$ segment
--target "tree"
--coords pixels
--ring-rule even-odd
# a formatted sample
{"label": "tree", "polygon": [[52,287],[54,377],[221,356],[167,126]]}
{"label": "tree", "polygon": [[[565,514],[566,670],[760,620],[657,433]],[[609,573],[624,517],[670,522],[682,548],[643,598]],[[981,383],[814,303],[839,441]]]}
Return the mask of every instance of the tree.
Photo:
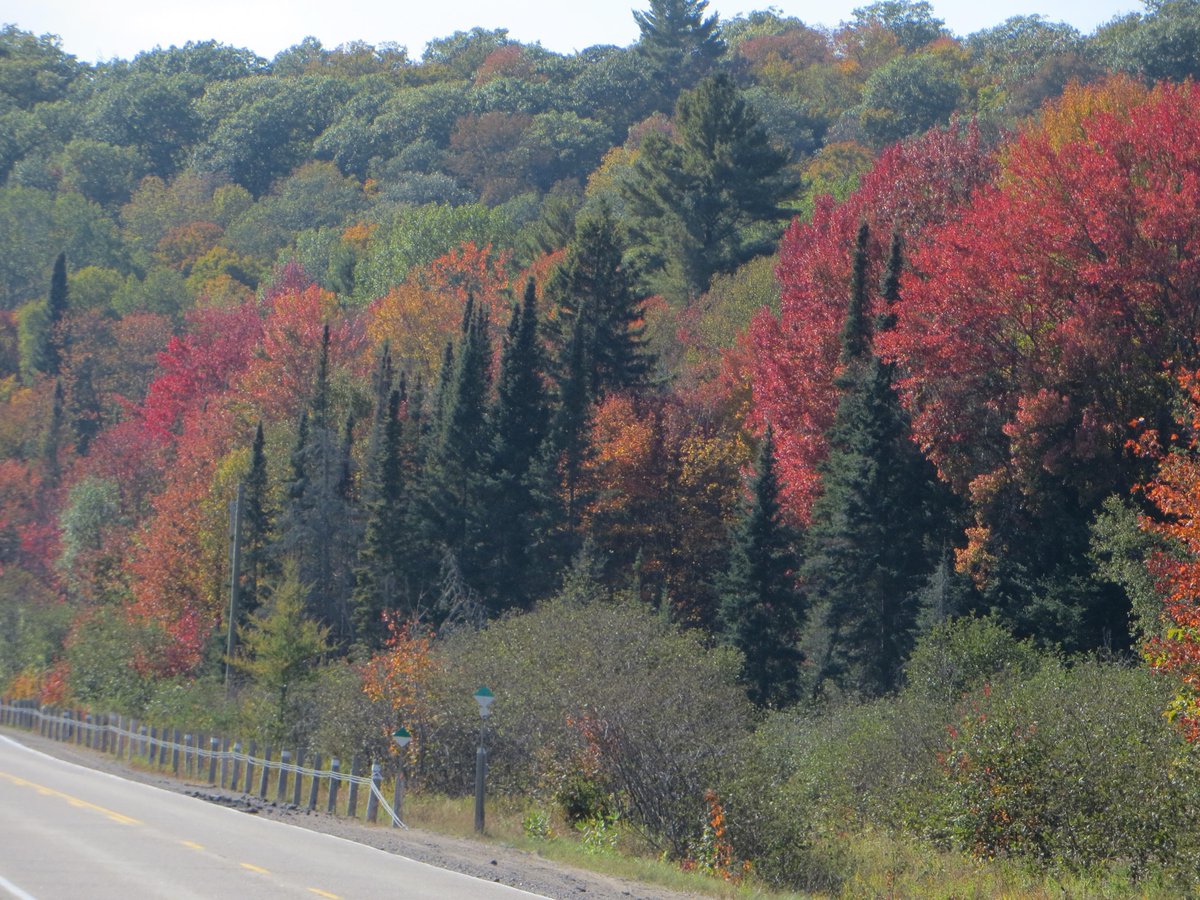
{"label": "tree", "polygon": [[374,440],[368,471],[370,496],[366,504],[366,521],[355,572],[353,623],[356,642],[368,647],[379,647],[385,636],[384,613],[398,606],[402,598],[402,548],[404,540],[405,484],[402,458],[400,409],[403,398],[400,391],[391,389],[391,379],[385,381],[388,397],[381,409],[377,409]]}
{"label": "tree", "polygon": [[650,0],[650,9],[633,12],[640,34],[637,50],[651,65],[660,98],[660,109],[669,109],[680,91],[692,87],[724,53],[725,47],[720,35],[719,19],[716,13],[706,18],[707,0]]}
{"label": "tree", "polygon": [[897,309],[897,327],[880,338],[880,352],[899,366],[898,386],[911,413],[914,434],[945,479],[970,503],[975,518],[957,562],[1016,631],[1076,648],[1129,644],[1129,597],[1097,575],[1087,556],[1091,521],[1106,498],[1146,479],[1145,462],[1128,453],[1129,423],[1141,419],[1168,435],[1177,386],[1163,374],[1163,361],[1190,367],[1197,358],[1198,313],[1196,282],[1200,195],[1192,186],[1200,161],[1191,139],[1200,129],[1194,84],[1162,84],[1152,89],[1122,77],[1089,87],[1074,87],[1005,149],[1002,178],[979,190],[957,218],[930,233],[910,255],[914,277]]}
{"label": "tree", "polygon": [[732,535],[729,566],[719,583],[721,623],[725,642],[741,651],[743,657],[742,680],[752,701],[759,706],[782,708],[798,698],[803,654],[798,647],[799,631],[805,615],[804,600],[796,582],[797,570],[793,534],[781,517],[778,477],[775,469],[773,432],[769,425],[761,442],[755,476],[751,484],[751,500]]}
{"label": "tree", "polygon": [[868,225],[861,224],[856,242],[849,303],[842,331],[837,413],[828,436],[830,453],[821,466],[821,488],[804,541],[803,584],[818,618],[811,630],[817,637],[817,679],[830,680],[849,692],[869,695],[882,694],[895,686],[912,643],[919,610],[918,593],[934,566],[929,537],[936,520],[932,506],[934,473],[911,438],[908,418],[892,385],[893,368],[879,359],[874,350],[866,284]]}
{"label": "tree", "polygon": [[309,391],[310,404],[301,415],[291,459],[291,475],[277,530],[278,549],[285,557],[297,560],[299,577],[312,588],[307,600],[313,616],[330,628],[333,639],[344,645],[354,634],[350,598],[353,585],[353,567],[359,535],[351,484],[352,462],[349,442],[352,420],[348,420],[344,434],[339,434],[330,393],[330,328],[325,325],[316,376]]}
{"label": "tree", "polygon": [[924,0],[880,0],[853,10],[854,22],[857,26],[880,25],[895,35],[900,46],[910,53],[921,48],[945,34],[944,22],[934,17],[932,5]]}
{"label": "tree", "polygon": [[549,409],[544,380],[546,364],[538,327],[536,286],[532,278],[527,282],[522,304],[515,305],[502,350],[496,396],[492,417],[495,434],[490,480],[492,533],[495,552],[489,590],[499,608],[528,606],[531,600],[528,581],[535,503],[530,476],[531,469],[548,431]]}
{"label": "tree", "polygon": [[275,699],[274,717],[266,728],[274,740],[283,740],[295,720],[288,707],[289,691],[316,677],[315,663],[330,652],[329,630],[305,615],[306,597],[312,589],[300,581],[297,562],[285,562],[280,579],[272,587],[263,609],[238,631],[241,652],[229,662],[247,674]]}
{"label": "tree", "polygon": [[897,57],[871,74],[863,88],[859,111],[859,120],[868,139],[878,148],[938,125],[944,125],[961,106],[966,96],[965,78],[968,64],[965,54],[947,51],[920,53]]}
{"label": "tree", "polygon": [[676,292],[690,298],[706,291],[714,273],[731,271],[754,255],[770,251],[779,232],[779,222],[789,214],[780,204],[797,192],[798,180],[787,170],[788,155],[772,147],[766,133],[730,78],[718,74],[681,96],[675,111],[675,139],[657,132],[646,137],[624,195],[635,219],[634,237],[650,271],[661,272]]}
{"label": "tree", "polygon": [[618,225],[607,207],[602,207],[598,213],[582,217],[564,258],[548,282],[546,292],[557,308],[552,331],[558,351],[557,365],[560,372],[568,365],[569,341],[578,336],[583,365],[587,372],[589,397],[597,400],[611,392],[645,387],[653,361],[645,346],[641,299],[636,292],[634,275],[624,261],[624,245]]}
{"label": "tree", "polygon": [[464,308],[461,336],[445,386],[430,464],[433,483],[436,487],[436,509],[431,509],[441,542],[453,554],[466,585],[477,592],[482,588],[486,562],[486,547],[491,536],[484,533],[488,522],[485,489],[490,463],[493,432],[488,416],[491,376],[492,355],[488,312],[469,299]]}
{"label": "tree", "polygon": [[58,376],[65,361],[67,329],[66,318],[69,312],[68,284],[65,253],[60,253],[55,260],[53,268],[47,305],[46,344],[44,355],[44,372],[53,377]]}
{"label": "tree", "polygon": [[241,513],[241,571],[239,624],[243,624],[258,608],[261,602],[260,589],[274,570],[270,549],[274,539],[273,528],[274,514],[270,497],[263,425],[261,420],[257,425],[251,449],[250,467],[244,483],[243,506]]}
{"label": "tree", "polygon": [[[817,467],[828,452],[827,436],[839,402],[834,382],[841,352],[840,331],[845,321],[845,291],[850,279],[857,230],[864,219],[870,226],[868,285],[878,284],[888,246],[880,237],[898,230],[911,256],[933,228],[957,213],[977,190],[994,176],[996,165],[976,128],[933,130],[921,138],[889,147],[861,180],[860,186],[841,204],[826,196],[818,201],[810,222],[796,221],[782,239],[777,274],[781,292],[779,315],[765,309],[759,312],[749,330],[753,347],[754,418],[774,427],[785,510],[796,521],[806,522],[821,487]],[[882,299],[871,292],[870,314],[882,313]]]}

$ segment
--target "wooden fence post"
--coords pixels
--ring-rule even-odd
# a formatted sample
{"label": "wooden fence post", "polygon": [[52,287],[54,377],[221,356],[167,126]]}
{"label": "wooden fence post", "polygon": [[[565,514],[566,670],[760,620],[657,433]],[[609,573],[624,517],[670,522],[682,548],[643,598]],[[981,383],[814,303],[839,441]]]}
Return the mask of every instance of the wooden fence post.
{"label": "wooden fence post", "polygon": [[251,739],[248,744],[246,766],[243,793],[248,795],[252,792],[254,759],[256,751],[256,744],[255,740]]}
{"label": "wooden fence post", "polygon": [[260,774],[258,794],[261,799],[266,800],[268,792],[268,784],[271,768],[271,761],[272,749],[269,744],[265,749],[263,757],[263,763],[262,770]]}
{"label": "wooden fence post", "polygon": [[380,764],[377,762],[372,762],[371,780],[372,788],[368,797],[366,814],[368,821],[372,824],[377,823],[378,811],[378,799],[382,782],[382,773]]}
{"label": "wooden fence post", "polygon": [[210,751],[208,779],[209,783],[215,785],[217,772],[217,753],[220,747],[220,739],[215,736],[211,736],[209,740],[209,747]]}
{"label": "wooden fence post", "polygon": [[320,780],[319,772],[321,767],[322,759],[320,754],[315,754],[311,766],[315,774],[311,777],[307,809],[309,811],[314,811],[317,805]]}
{"label": "wooden fence post", "polygon": [[230,785],[231,790],[236,791],[239,780],[241,761],[239,757],[242,751],[242,746],[240,742],[233,743],[233,752],[234,756],[232,765],[232,769]]}
{"label": "wooden fence post", "polygon": [[336,758],[331,759],[329,775],[329,792],[327,808],[327,813],[336,814],[337,810],[337,796],[340,779],[340,761]]}
{"label": "wooden fence post", "polygon": [[276,799],[278,803],[286,803],[286,799],[289,773],[287,768],[290,764],[291,760],[291,753],[287,750],[282,750],[280,756],[280,766],[277,784]]}
{"label": "wooden fence post", "polygon": [[[351,818],[356,818],[357,813],[358,785],[357,781],[352,780],[349,787],[348,804],[348,810],[347,815]],[[351,770],[351,778],[355,780],[361,773],[361,757],[358,753],[352,757]]]}
{"label": "wooden fence post", "polygon": [[[301,772],[297,771],[293,788],[292,805],[299,808],[301,802],[302,786],[303,777]],[[297,769],[303,768],[306,753],[303,749],[296,750],[296,765]]]}

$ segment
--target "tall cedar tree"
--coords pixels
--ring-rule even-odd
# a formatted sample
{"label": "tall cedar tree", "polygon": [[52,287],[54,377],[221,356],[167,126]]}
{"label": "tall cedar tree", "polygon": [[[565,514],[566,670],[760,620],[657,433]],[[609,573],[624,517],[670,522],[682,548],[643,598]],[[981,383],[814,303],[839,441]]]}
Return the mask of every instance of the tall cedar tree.
{"label": "tall cedar tree", "polygon": [[798,699],[803,654],[797,646],[805,612],[803,597],[796,584],[795,536],[781,517],[772,428],[768,427],[764,435],[752,488],[752,501],[733,533],[729,568],[719,583],[720,613],[725,642],[741,651],[744,656],[742,679],[752,702],[761,707],[783,708]]}
{"label": "tall cedar tree", "polygon": [[706,292],[715,273],[730,272],[752,257],[773,251],[784,221],[792,214],[780,204],[795,194],[800,182],[788,168],[789,154],[772,146],[757,116],[728,75],[711,76],[680,97],[675,112],[675,138],[657,132],[647,136],[624,194],[635,219],[635,238],[648,272],[662,274],[664,293],[689,298]]}
{"label": "tall cedar tree", "polygon": [[636,291],[634,275],[624,262],[625,244],[618,225],[607,207],[602,207],[597,213],[582,218],[564,259],[552,276],[546,288],[548,296],[558,307],[552,337],[559,348],[559,375],[569,365],[570,341],[577,331],[588,379],[587,386],[590,398],[597,401],[611,392],[642,388],[647,382],[654,362],[644,339],[643,300]]}
{"label": "tall cedar tree", "polygon": [[726,49],[720,34],[719,18],[716,14],[706,17],[707,0],[651,0],[649,10],[632,13],[641,33],[636,49],[650,65],[658,91],[656,99],[659,109],[663,111],[670,109],[680,91],[691,87],[710,70]]}
{"label": "tall cedar tree", "polygon": [[858,232],[849,304],[842,334],[841,370],[836,381],[840,396],[834,423],[828,435],[830,453],[821,468],[822,486],[805,539],[802,577],[814,613],[813,629],[818,680],[829,680],[850,693],[875,696],[893,688],[913,641],[918,612],[918,593],[937,561],[929,541],[933,471],[910,437],[909,422],[893,387],[893,370],[874,354],[868,311],[866,280],[868,231],[865,221]]}
{"label": "tall cedar tree", "polygon": [[65,360],[66,348],[66,318],[69,306],[69,295],[65,253],[60,253],[54,262],[47,305],[47,321],[43,360],[45,374],[54,377],[59,376]]}
{"label": "tall cedar tree", "polygon": [[273,538],[273,516],[269,494],[268,472],[263,424],[258,422],[252,446],[250,469],[246,477],[243,498],[241,537],[242,580],[240,589],[241,607],[238,618],[240,624],[245,624],[249,615],[255,613],[260,606],[262,585],[274,574],[270,549]]}
{"label": "tall cedar tree", "polygon": [[485,494],[492,442],[488,410],[491,381],[492,354],[487,307],[476,306],[470,296],[465,306],[460,345],[452,357],[452,369],[442,382],[444,390],[439,398],[440,421],[431,463],[432,492],[429,497],[437,499],[429,508],[439,526],[440,543],[454,556],[463,579],[470,588],[480,592],[486,569],[487,515]]}
{"label": "tall cedar tree", "polygon": [[545,356],[538,332],[536,286],[531,278],[527,283],[522,303],[515,305],[503,346],[493,418],[495,435],[490,491],[491,495],[492,574],[488,581],[489,596],[496,611],[509,606],[527,607],[531,601],[529,571],[535,501],[530,478],[530,470],[548,431],[549,415],[544,379],[546,366]]}

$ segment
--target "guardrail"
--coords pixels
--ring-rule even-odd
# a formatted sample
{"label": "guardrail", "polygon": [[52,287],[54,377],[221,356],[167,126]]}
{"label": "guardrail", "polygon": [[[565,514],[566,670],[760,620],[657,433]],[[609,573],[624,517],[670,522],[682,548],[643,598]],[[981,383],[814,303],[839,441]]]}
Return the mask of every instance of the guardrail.
{"label": "guardrail", "polygon": [[[376,824],[381,807],[393,827],[408,828],[401,818],[405,786],[402,773],[393,781],[393,797],[390,805],[382,792],[382,766],[373,761],[370,776],[361,775],[362,759],[357,755],[352,759],[350,773],[342,772],[340,759],[330,758],[328,769],[322,769],[322,755],[313,753],[310,765],[305,765],[305,751],[282,750],[277,760],[268,745],[259,757],[255,740],[243,745],[226,737],[150,726],[128,717],[41,706],[34,701],[0,698],[0,725],[34,731],[49,739],[81,746],[159,770],[167,770],[177,777],[203,779],[209,784],[245,794],[269,801],[273,782],[275,803],[290,803],[299,810],[317,811],[323,798],[326,813],[357,818],[360,787],[368,790],[365,819]],[[339,787],[347,785],[345,804],[339,802]]]}

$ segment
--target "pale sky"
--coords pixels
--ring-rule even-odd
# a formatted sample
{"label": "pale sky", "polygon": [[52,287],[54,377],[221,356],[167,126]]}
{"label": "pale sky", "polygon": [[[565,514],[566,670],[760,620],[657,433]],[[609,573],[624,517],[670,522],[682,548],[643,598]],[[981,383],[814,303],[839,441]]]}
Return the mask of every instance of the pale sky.
{"label": "pale sky", "polygon": [[[211,39],[252,50],[268,59],[311,34],[329,48],[358,39],[374,44],[390,41],[407,47],[411,58],[419,59],[427,41],[473,27],[508,28],[510,37],[525,43],[539,42],[552,51],[567,53],[597,44],[630,45],[639,34],[630,10],[648,8],[649,0],[490,0],[416,0],[118,0],[0,0],[0,21],[37,34],[52,33],[61,37],[63,50],[89,62],[114,58],[130,59],[140,51]],[[1032,0],[992,0],[932,0],[935,15],[959,36],[998,24],[1013,15],[1040,13],[1052,21],[1066,21],[1086,33],[1117,15],[1144,9],[1140,0]],[[709,9],[725,19],[770,6],[813,25],[836,25],[871,0],[764,0],[760,4],[741,0],[710,0]]]}

